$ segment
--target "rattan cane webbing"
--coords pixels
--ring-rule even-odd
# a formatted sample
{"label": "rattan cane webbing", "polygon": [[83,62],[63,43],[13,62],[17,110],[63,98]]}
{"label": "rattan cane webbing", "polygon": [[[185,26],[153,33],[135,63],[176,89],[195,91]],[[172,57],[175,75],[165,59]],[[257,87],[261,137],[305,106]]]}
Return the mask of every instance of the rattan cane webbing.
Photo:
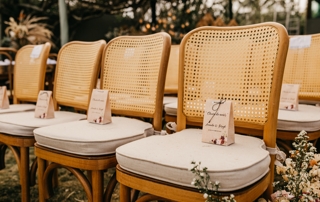
{"label": "rattan cane webbing", "polygon": [[89,97],[91,93],[94,78],[97,74],[98,68],[97,68],[100,64],[101,55],[105,41],[101,40],[100,41],[90,42],[82,42],[78,41],[70,42],[66,45],[62,47],[59,53],[56,67],[55,84],[54,90],[55,90],[54,96],[56,100],[58,105],[63,103],[63,105],[74,106],[82,107],[83,109],[87,109],[89,101]]}
{"label": "rattan cane webbing", "polygon": [[320,40],[320,34],[311,35],[311,43],[310,47],[302,48],[294,48],[296,49],[289,48],[286,62],[284,75],[283,79],[283,83],[300,84],[299,97],[301,99],[311,100],[316,101],[320,101]]}
{"label": "rattan cane webbing", "polygon": [[110,98],[111,108],[114,110],[121,110],[153,114],[155,110],[157,87],[160,69],[160,65],[163,57],[164,36],[158,34],[141,37],[128,37],[115,40],[108,44],[106,51],[105,49],[104,66],[103,64],[104,72],[104,77],[102,85],[102,89],[108,89],[110,93]]}
{"label": "rattan cane webbing", "polygon": [[275,58],[279,47],[279,39],[277,31],[273,26],[263,26],[237,30],[200,30],[192,34],[186,43],[184,51],[184,88],[183,113],[188,117],[203,117],[204,113],[204,108],[206,99],[225,99],[233,101],[234,115],[235,121],[241,121],[259,124],[263,124],[267,121],[269,96],[271,91]]}
{"label": "rattan cane webbing", "polygon": [[14,96],[19,100],[25,99],[31,101],[36,101],[38,96],[39,90],[44,89],[44,80],[48,56],[50,51],[51,45],[47,43],[43,45],[39,58],[33,58],[30,56],[35,46],[36,45],[27,45],[19,49],[17,53],[15,58],[14,73]]}

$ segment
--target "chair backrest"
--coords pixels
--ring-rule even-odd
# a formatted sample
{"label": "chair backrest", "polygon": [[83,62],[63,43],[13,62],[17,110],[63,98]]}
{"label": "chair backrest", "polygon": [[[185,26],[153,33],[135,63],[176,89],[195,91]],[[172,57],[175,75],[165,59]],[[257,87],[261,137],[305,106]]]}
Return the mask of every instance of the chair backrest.
{"label": "chair backrest", "polygon": [[300,84],[299,97],[300,100],[316,101],[320,101],[320,59],[319,55],[320,51],[320,34],[313,34],[315,35],[303,36],[291,36],[289,40],[293,40],[297,37],[311,37],[311,43],[303,48],[298,48],[294,45],[290,46],[288,51],[284,74],[283,79],[283,83],[296,84]]}
{"label": "chair backrest", "polygon": [[167,33],[161,32],[156,34],[141,36],[123,36],[115,38],[108,43],[103,53],[101,79],[101,89],[105,89],[109,90],[112,113],[119,115],[138,117],[144,117],[153,118],[153,122],[155,130],[161,130],[164,88],[167,67],[171,43],[171,38]]}
{"label": "chair backrest", "polygon": [[47,43],[43,44],[39,56],[31,56],[31,54],[37,45],[28,45],[24,46],[18,50],[15,57],[14,74],[13,84],[14,92],[14,103],[18,103],[22,101],[36,102],[38,97],[39,91],[44,89],[45,76],[48,56],[51,48],[51,44],[47,42]]}
{"label": "chair backrest", "polygon": [[103,49],[106,43],[103,39],[98,41],[90,42],[76,41],[72,41],[64,45],[60,50],[58,54],[55,75],[54,85],[53,96],[56,106],[65,106],[72,107],[78,109],[87,110],[92,90],[96,84],[98,72],[100,69],[100,62]]}
{"label": "chair backrest", "polygon": [[171,49],[169,59],[168,65],[166,78],[165,85],[165,94],[177,94],[178,92],[178,78],[179,60],[179,45],[171,45]]}
{"label": "chair backrest", "polygon": [[224,99],[231,100],[233,103],[235,126],[243,128],[250,130],[253,129],[259,129],[263,132],[266,145],[273,148],[275,147],[279,100],[285,62],[289,40],[286,30],[283,26],[277,23],[262,23],[260,24],[237,27],[200,27],[190,32],[185,36],[180,45],[179,80],[177,126],[178,131],[184,129],[188,122],[195,123],[202,127],[205,103],[206,99]]}

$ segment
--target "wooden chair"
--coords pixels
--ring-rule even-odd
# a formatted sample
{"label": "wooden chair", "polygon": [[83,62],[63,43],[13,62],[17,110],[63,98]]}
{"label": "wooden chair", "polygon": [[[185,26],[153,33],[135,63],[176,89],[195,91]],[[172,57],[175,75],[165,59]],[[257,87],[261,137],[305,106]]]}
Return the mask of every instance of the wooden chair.
{"label": "wooden chair", "polygon": [[7,72],[7,76],[9,83],[9,90],[10,94],[9,98],[12,99],[13,95],[13,80],[12,76],[13,72],[13,66],[12,61],[13,63],[14,58],[13,58],[17,51],[15,48],[5,47],[0,47],[0,55],[2,55],[7,59],[9,60],[9,63],[7,67],[8,67]]}
{"label": "wooden chair", "polygon": [[[234,194],[237,201],[253,201],[265,192],[269,199],[272,192],[272,184],[274,176],[274,165],[275,155],[268,152],[264,147],[276,148],[276,131],[280,92],[287,50],[289,40],[285,29],[281,24],[271,22],[254,25],[231,27],[200,27],[186,34],[180,45],[177,133],[170,135],[149,137],[132,142],[117,148],[116,155],[118,163],[116,173],[117,179],[120,184],[120,202],[130,201],[131,188],[148,194],[141,197],[139,201],[157,200],[168,199],[174,201],[204,201],[203,195],[191,184],[194,177],[190,170],[192,168],[191,161],[201,162],[202,167],[206,167],[212,182],[219,181],[221,186],[219,190],[224,195]],[[233,101],[234,111],[234,118],[236,126],[248,129],[247,134],[254,128],[260,128],[263,132],[263,139],[244,135],[235,134],[235,143],[229,146],[222,146],[200,142],[202,129],[186,128],[187,122],[202,126],[205,102],[208,98],[213,99],[225,99]]]}
{"label": "wooden chair", "polygon": [[[165,33],[157,33],[157,34],[141,36],[123,36],[115,38],[108,43],[104,51],[102,60],[101,83],[101,89],[107,89],[110,94],[110,101],[112,113],[120,116],[112,116],[112,123],[103,125],[90,123],[86,120],[78,122],[73,122],[40,128],[33,131],[36,139],[35,150],[35,155],[37,156],[39,168],[38,170],[40,201],[44,201],[52,195],[51,179],[55,169],[61,167],[66,168],[76,176],[82,185],[87,195],[89,202],[99,202],[103,200],[110,201],[113,190],[116,184],[115,174],[109,182],[105,192],[103,190],[103,172],[108,169],[116,166],[115,149],[120,145],[145,137],[147,134],[152,135],[156,131],[160,131],[162,127],[162,115],[164,88],[167,64],[170,52],[170,44],[171,40],[169,35]],[[153,124],[129,117],[144,118],[151,118]],[[88,171],[88,178],[83,174],[82,170]],[[48,167],[46,162],[51,162]]]}
{"label": "wooden chair", "polygon": [[[35,46],[36,45],[28,45],[21,48],[18,52],[12,48],[0,48],[0,54],[4,55],[8,58],[10,62],[8,72],[10,83],[14,80],[15,81],[14,90],[12,88],[13,85],[9,85],[10,87],[10,95],[14,94],[11,92],[16,92],[13,99],[14,103],[9,106],[9,109],[0,109],[0,114],[10,113],[17,112],[30,111],[35,109],[35,104],[30,104],[36,102],[39,90],[44,90],[44,75],[46,67],[45,63],[47,58],[50,51],[51,46],[50,42],[43,45],[43,47],[40,56],[37,58],[30,58],[30,55]],[[0,140],[0,170],[5,168],[5,154],[7,147],[5,144],[1,143],[1,138]],[[11,78],[13,68],[12,67],[12,63],[13,59],[11,53],[16,54],[16,62],[14,70],[15,72],[13,75],[14,79]],[[30,103],[23,103],[24,102],[32,102]]]}
{"label": "wooden chair", "polygon": [[[277,140],[278,145],[288,152],[288,151],[292,150],[292,143],[299,132],[305,130],[308,134],[310,140],[316,144],[316,142],[320,136],[320,108],[314,105],[320,103],[320,59],[319,55],[320,49],[320,34],[312,34],[314,35],[294,36],[290,36],[290,44],[287,57],[284,75],[283,79],[283,83],[292,84],[300,84],[299,97],[300,104],[297,111],[280,110],[278,117],[278,131],[277,135],[278,141]],[[306,39],[311,40],[309,44],[303,47],[296,46],[293,42],[293,40],[302,39]]]}
{"label": "wooden chair", "polygon": [[[56,69],[55,84],[53,94],[53,100],[56,109],[61,111],[55,111],[55,118],[49,119],[40,119],[34,117],[34,111],[4,114],[0,114],[0,141],[12,150],[17,162],[19,169],[21,188],[21,197],[22,201],[30,201],[30,182],[29,167],[29,147],[34,146],[35,140],[32,132],[36,128],[71,121],[81,120],[86,118],[86,114],[81,114],[68,111],[63,111],[59,109],[65,106],[85,110],[87,109],[91,92],[97,79],[97,74],[100,67],[100,62],[102,51],[106,43],[103,39],[102,41],[88,42],[73,41],[66,44],[60,49]],[[35,173],[36,166],[32,166],[30,173]],[[43,64],[46,65],[46,59]],[[14,86],[18,86],[17,82]]]}

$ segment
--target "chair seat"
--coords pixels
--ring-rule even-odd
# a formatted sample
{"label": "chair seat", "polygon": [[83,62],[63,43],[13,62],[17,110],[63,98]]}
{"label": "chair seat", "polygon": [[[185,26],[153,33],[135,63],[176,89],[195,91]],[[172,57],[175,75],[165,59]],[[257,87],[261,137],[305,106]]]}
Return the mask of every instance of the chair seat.
{"label": "chair seat", "polygon": [[164,109],[167,115],[177,116],[177,101],[169,103],[164,106]]}
{"label": "chair seat", "polygon": [[278,117],[278,130],[291,131],[301,131],[303,130],[311,132],[320,130],[320,107],[318,107],[311,105],[307,105],[299,104],[298,109],[298,111],[283,110],[279,110]]}
{"label": "chair seat", "polygon": [[8,109],[0,109],[0,114],[12,113],[17,112],[34,111],[35,109],[35,105],[33,104],[11,104]]}
{"label": "chair seat", "polygon": [[136,119],[121,117],[112,117],[112,123],[102,125],[90,123],[86,120],[66,123],[45,127],[34,130],[34,134],[37,144],[54,149],[76,154],[89,156],[94,155],[102,155],[115,153],[115,149],[119,146],[138,139],[145,137],[149,131],[154,129],[151,124]]}
{"label": "chair seat", "polygon": [[86,117],[86,115],[82,114],[64,111],[55,111],[55,118],[49,119],[45,119],[35,118],[34,115],[35,111],[32,111],[28,112],[24,112],[5,114],[0,114],[0,132],[12,135],[21,136],[33,136],[33,130],[37,128],[56,124],[79,120],[87,118]]}
{"label": "chair seat", "polygon": [[163,105],[166,105],[172,103],[177,103],[177,97],[169,96],[164,96],[163,101]]}
{"label": "chair seat", "polygon": [[122,146],[116,149],[116,156],[118,163],[123,169],[148,177],[188,187],[193,187],[191,183],[194,177],[193,173],[189,169],[193,167],[190,161],[201,162],[201,166],[209,168],[207,171],[210,176],[212,182],[219,181],[221,186],[218,190],[223,191],[228,191],[237,190],[252,184],[262,178],[269,170],[270,158],[269,153],[265,148],[264,142],[258,138],[239,135],[235,135],[235,143],[229,146],[223,146],[206,143],[201,142],[202,132],[200,129],[186,129],[172,135],[160,136],[153,136],[132,142]]}

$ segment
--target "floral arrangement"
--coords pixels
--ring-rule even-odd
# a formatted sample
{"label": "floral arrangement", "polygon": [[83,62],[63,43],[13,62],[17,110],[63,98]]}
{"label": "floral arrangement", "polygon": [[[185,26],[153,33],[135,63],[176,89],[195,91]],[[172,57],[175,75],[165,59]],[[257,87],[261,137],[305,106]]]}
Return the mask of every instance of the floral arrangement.
{"label": "floral arrangement", "polygon": [[190,163],[194,166],[191,169],[191,171],[195,176],[191,184],[198,188],[199,192],[202,193],[205,200],[205,202],[236,202],[235,198],[234,200],[234,195],[226,196],[220,196],[222,195],[218,192],[219,186],[220,188],[220,183],[217,181],[213,183],[210,181],[210,177],[207,172],[207,167],[201,168],[201,162],[197,163],[193,161]]}
{"label": "floral arrangement", "polygon": [[276,172],[282,179],[278,181],[274,182],[274,186],[277,191],[272,194],[271,198],[273,202],[285,202],[289,201],[298,202],[306,202],[304,201],[320,202],[320,185],[319,181],[320,177],[320,155],[315,154],[316,150],[312,143],[308,142],[308,137],[306,132],[302,131],[295,139],[293,146],[296,149],[290,151],[290,157],[285,160],[284,165],[280,164],[276,166]]}
{"label": "floral arrangement", "polygon": [[54,45],[51,40],[53,34],[50,30],[46,28],[48,24],[42,23],[39,22],[48,18],[44,17],[31,17],[31,15],[29,15],[25,16],[23,12],[24,11],[22,11],[19,16],[18,21],[17,23],[13,17],[9,17],[9,21],[5,21],[5,22],[8,26],[5,30],[6,36],[7,34],[8,39],[7,39],[10,43],[9,45],[14,48],[18,49],[25,45],[30,44],[40,44],[45,42],[49,42],[53,45]]}

